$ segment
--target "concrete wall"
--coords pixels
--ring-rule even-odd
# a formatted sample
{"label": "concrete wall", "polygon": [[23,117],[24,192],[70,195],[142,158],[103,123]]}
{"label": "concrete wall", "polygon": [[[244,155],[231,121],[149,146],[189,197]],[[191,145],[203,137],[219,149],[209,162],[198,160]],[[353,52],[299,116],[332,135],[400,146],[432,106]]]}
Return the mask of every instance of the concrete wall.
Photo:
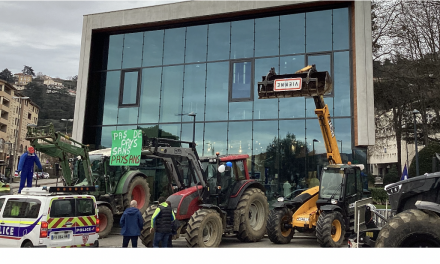
{"label": "concrete wall", "polygon": [[[85,106],[86,99],[92,32],[94,30],[102,30],[141,24],[145,26],[161,23],[173,23],[197,17],[201,19],[211,16],[220,16],[235,12],[256,11],[269,8],[280,9],[287,5],[306,4],[319,4],[325,1],[188,1],[177,3],[118,11],[88,15],[84,16],[81,45],[79,69],[73,129],[73,138],[81,142],[83,137]],[[371,27],[370,2],[355,1],[354,6],[355,52],[352,59],[356,59],[353,69],[356,75],[353,81],[356,91],[355,103],[357,107],[354,114],[358,116],[355,120],[355,145],[361,146],[374,145],[374,112],[372,70]]]}

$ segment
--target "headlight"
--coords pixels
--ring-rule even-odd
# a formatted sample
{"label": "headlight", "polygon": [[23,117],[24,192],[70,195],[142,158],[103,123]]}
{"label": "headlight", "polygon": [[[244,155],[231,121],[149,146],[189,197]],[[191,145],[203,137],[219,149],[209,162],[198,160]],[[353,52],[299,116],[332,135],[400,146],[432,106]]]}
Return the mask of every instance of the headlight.
{"label": "headlight", "polygon": [[337,204],[339,202],[337,200],[333,199],[331,200],[331,204]]}
{"label": "headlight", "polygon": [[278,196],[277,201],[282,202],[284,201],[284,197],[279,197]]}

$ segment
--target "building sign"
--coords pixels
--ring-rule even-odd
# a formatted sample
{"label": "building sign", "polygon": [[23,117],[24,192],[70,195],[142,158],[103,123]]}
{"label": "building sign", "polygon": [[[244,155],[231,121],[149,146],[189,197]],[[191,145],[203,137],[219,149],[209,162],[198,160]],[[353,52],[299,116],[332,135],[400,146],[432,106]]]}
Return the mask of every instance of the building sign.
{"label": "building sign", "polygon": [[301,90],[302,86],[302,78],[289,78],[287,79],[280,79],[274,80],[274,91],[282,91],[297,90]]}
{"label": "building sign", "polygon": [[141,153],[142,147],[142,130],[119,130],[115,131],[112,131],[112,143],[110,165],[113,166],[123,165],[134,166],[138,166],[140,162]]}

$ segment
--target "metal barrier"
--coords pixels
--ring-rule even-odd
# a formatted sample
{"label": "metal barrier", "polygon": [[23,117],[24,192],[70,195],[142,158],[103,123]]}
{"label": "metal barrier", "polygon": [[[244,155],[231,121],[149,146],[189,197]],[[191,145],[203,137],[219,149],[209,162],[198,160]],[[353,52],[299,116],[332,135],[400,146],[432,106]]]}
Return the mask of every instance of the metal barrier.
{"label": "metal barrier", "polygon": [[[388,219],[387,220],[391,218],[395,215],[391,210],[392,209],[375,209],[376,213],[378,213],[386,219]],[[378,227],[383,227],[386,223],[386,222],[375,214],[374,213],[373,219],[374,221]]]}

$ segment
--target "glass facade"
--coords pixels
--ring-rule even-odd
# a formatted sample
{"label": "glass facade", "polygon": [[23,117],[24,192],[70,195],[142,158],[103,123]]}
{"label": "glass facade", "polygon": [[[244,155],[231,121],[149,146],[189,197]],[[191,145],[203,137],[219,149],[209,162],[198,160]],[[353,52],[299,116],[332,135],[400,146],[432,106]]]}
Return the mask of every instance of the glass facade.
{"label": "glass facade", "polygon": [[309,64],[316,64],[318,71],[328,71],[334,80],[334,91],[324,99],[330,110],[343,161],[353,161],[353,154],[360,149],[353,148],[352,74],[350,64],[351,55],[349,7],[280,15],[217,23],[171,28],[133,33],[110,35],[108,41],[108,54],[104,59],[105,68],[97,70],[105,79],[100,86],[104,95],[102,123],[95,124],[97,136],[96,145],[102,148],[111,146],[110,131],[116,129],[141,127],[147,129],[150,136],[167,137],[191,141],[193,134],[193,117],[188,113],[196,113],[195,139],[200,156],[211,155],[218,151],[222,154],[249,154],[248,166],[251,177],[264,183],[270,192],[282,192],[282,184],[289,180],[294,189],[305,188],[312,177],[319,176],[320,168],[327,163],[325,149],[319,124],[314,112],[315,106],[313,98],[302,98],[258,99],[257,84],[273,66],[278,74],[292,73]]}

